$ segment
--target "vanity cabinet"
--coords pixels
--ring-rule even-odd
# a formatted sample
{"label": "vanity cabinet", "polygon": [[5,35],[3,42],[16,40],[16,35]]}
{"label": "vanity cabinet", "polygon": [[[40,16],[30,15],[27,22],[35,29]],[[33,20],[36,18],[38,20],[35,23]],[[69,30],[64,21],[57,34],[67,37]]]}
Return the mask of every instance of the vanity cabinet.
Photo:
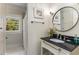
{"label": "vanity cabinet", "polygon": [[[51,53],[55,55],[69,55],[70,54],[70,51],[68,51],[62,48],[61,48],[44,40],[41,40],[41,55],[46,55],[43,53],[44,49],[46,49],[51,52]],[[45,48],[43,49],[43,48]],[[46,52],[47,52],[47,51]]]}

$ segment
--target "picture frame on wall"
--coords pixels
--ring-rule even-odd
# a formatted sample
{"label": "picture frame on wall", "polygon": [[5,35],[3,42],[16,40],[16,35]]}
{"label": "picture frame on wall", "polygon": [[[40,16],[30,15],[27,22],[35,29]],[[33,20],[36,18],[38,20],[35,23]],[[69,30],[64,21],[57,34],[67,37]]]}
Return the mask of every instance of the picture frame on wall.
{"label": "picture frame on wall", "polygon": [[43,19],[44,17],[43,9],[41,8],[33,8],[33,14],[34,18]]}
{"label": "picture frame on wall", "polygon": [[59,25],[60,25],[61,22],[59,21],[61,20],[60,17],[60,12],[55,16],[55,20],[53,22],[54,24]]}

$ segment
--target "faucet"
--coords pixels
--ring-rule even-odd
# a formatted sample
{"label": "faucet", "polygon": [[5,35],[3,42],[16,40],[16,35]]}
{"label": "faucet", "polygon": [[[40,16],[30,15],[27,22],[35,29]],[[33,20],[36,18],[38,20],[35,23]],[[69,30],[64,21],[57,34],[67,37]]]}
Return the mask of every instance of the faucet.
{"label": "faucet", "polygon": [[61,39],[61,34],[58,34],[57,37],[59,39]]}

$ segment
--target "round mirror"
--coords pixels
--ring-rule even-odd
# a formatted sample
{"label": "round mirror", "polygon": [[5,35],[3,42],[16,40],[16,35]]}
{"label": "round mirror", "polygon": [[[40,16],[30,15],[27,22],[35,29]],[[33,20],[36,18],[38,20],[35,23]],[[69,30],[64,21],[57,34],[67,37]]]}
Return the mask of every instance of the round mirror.
{"label": "round mirror", "polygon": [[79,16],[77,9],[74,8],[69,6],[65,6],[67,7],[64,7],[60,9],[54,14],[53,19],[52,21],[54,26],[57,30],[57,31],[61,31],[64,32],[70,30],[75,27],[78,22]]}

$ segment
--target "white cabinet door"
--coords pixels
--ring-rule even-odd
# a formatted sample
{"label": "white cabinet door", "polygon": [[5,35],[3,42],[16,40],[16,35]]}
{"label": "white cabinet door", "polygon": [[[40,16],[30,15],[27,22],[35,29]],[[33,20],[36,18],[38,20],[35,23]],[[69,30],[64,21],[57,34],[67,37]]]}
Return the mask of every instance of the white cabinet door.
{"label": "white cabinet door", "polygon": [[70,51],[68,51],[62,48],[60,48],[61,50],[59,54],[62,55],[70,55]]}
{"label": "white cabinet door", "polygon": [[50,51],[52,54],[57,55],[59,54],[59,50],[58,52],[59,49],[60,48],[52,44],[45,41],[42,42],[42,47]]}
{"label": "white cabinet door", "polygon": [[5,25],[6,23],[4,21],[4,17],[2,16],[0,16],[0,55],[3,54],[4,54],[4,44],[5,34],[4,36],[5,32]]}

